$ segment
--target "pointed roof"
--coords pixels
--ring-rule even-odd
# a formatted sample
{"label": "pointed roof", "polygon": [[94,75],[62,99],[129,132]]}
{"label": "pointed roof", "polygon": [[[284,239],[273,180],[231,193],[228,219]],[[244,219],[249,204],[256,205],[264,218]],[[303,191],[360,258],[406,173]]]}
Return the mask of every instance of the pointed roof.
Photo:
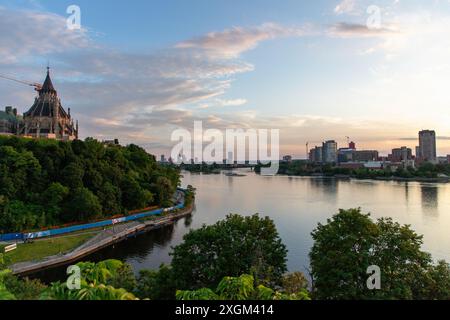
{"label": "pointed roof", "polygon": [[[24,113],[24,117],[52,117],[57,116],[61,117],[70,118],[62,106],[57,96],[57,92],[54,87],[52,83],[49,70],[47,66],[47,75],[45,80],[42,86],[39,90],[39,95],[36,99],[32,107],[28,111]],[[57,112],[57,114],[54,113]]]}
{"label": "pointed roof", "polygon": [[52,81],[50,75],[50,69],[51,68],[47,67],[47,75],[43,85],[42,84],[42,88],[38,91],[41,93],[55,93],[56,95],[56,91],[52,83]]}

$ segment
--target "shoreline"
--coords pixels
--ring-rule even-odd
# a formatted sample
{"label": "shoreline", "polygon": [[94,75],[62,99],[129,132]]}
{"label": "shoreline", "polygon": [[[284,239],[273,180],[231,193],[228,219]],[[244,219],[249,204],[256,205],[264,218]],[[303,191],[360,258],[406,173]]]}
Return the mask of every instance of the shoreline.
{"label": "shoreline", "polygon": [[[441,184],[450,183],[450,178],[419,178],[421,177],[413,178],[391,177],[380,177],[372,178],[368,177],[358,178],[354,176],[346,175],[334,175],[330,176],[324,175],[296,175],[282,174],[278,174],[275,176],[296,177],[319,178],[337,179],[344,180],[359,180],[382,181],[405,182],[411,182],[432,183],[436,183]],[[256,174],[259,175],[261,174]]]}
{"label": "shoreline", "polygon": [[190,206],[173,213],[151,220],[139,222],[135,221],[126,223],[122,225],[118,225],[117,228],[121,227],[121,231],[111,234],[111,230],[104,230],[80,246],[65,254],[47,257],[40,261],[30,261],[17,263],[8,267],[14,275],[24,276],[47,269],[64,265],[78,260],[104,248],[125,240],[134,234],[142,232],[149,232],[172,224],[184,217],[191,215],[195,206],[193,202]]}

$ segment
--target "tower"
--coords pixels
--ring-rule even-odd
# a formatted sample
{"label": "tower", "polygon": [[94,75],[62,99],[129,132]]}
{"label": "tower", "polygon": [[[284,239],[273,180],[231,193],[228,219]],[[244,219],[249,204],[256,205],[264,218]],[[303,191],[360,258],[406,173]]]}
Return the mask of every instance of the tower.
{"label": "tower", "polygon": [[68,114],[63,107],[56,91],[53,85],[50,74],[50,68],[47,66],[47,74],[43,85],[37,89],[38,95],[35,99],[34,103],[28,111],[23,114],[23,127],[20,131],[21,134],[28,137],[37,138],[45,138],[61,140],[73,140],[78,139],[78,124],[75,128],[70,112]]}

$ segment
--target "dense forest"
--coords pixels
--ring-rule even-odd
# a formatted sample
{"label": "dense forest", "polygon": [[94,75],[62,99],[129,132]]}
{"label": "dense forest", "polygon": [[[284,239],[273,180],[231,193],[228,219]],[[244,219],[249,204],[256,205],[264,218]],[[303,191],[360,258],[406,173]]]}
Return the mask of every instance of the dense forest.
{"label": "dense forest", "polygon": [[16,232],[74,222],[84,222],[120,214],[126,214],[130,211],[153,206],[169,206],[180,179],[179,171],[175,168],[158,165],[154,157],[136,145],[121,146],[117,145],[107,145],[91,138],[69,142],[49,140],[35,140],[12,137],[0,137],[0,233]]}

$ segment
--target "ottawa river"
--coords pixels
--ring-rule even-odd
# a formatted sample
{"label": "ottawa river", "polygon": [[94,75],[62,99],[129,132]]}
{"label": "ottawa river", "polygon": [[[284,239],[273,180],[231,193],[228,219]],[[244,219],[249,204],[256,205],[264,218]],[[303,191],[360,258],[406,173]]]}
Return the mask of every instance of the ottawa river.
{"label": "ottawa river", "polygon": [[[350,208],[361,207],[364,212],[370,212],[373,218],[390,217],[402,224],[410,224],[417,233],[424,235],[424,250],[430,252],[434,259],[444,259],[450,262],[450,184],[445,184],[359,180],[343,180],[323,178],[295,177],[280,176],[266,177],[257,175],[252,172],[245,172],[246,177],[230,177],[223,175],[210,175],[183,173],[182,187],[192,184],[197,190],[196,208],[192,216],[178,221],[175,225],[140,235],[90,255],[82,260],[98,261],[111,258],[123,260],[132,265],[136,273],[142,269],[156,269],[163,263],[170,263],[171,248],[182,242],[182,238],[189,230],[198,228],[205,224],[210,225],[224,218],[228,213],[237,213],[243,215],[258,213],[262,216],[269,216],[274,220],[280,235],[288,250],[288,271],[304,271],[308,264],[308,254],[312,244],[311,232],[319,222],[323,223],[341,208]],[[65,266],[45,271],[33,275],[46,282],[64,279]]]}

